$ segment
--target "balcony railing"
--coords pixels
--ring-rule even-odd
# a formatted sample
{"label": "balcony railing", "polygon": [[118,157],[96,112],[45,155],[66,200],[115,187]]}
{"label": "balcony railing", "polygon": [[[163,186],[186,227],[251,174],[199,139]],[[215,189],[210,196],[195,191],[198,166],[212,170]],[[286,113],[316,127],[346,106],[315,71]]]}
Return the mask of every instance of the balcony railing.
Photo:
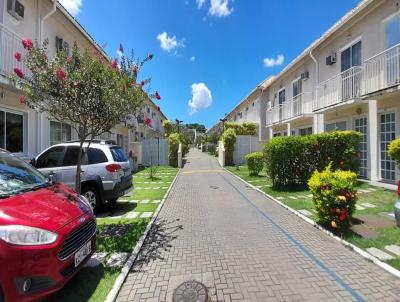
{"label": "balcony railing", "polygon": [[12,75],[15,67],[20,68],[26,75],[28,72],[28,70],[23,62],[19,62],[14,58],[15,52],[20,52],[23,56],[27,52],[23,47],[22,42],[22,38],[15,33],[11,31],[4,26],[0,24],[0,74],[7,76]]}
{"label": "balcony railing", "polygon": [[364,75],[365,79],[365,94],[367,94],[393,86],[400,84],[400,44],[398,44],[384,51],[365,61],[365,71]]}
{"label": "balcony railing", "polygon": [[273,124],[282,121],[294,118],[303,114],[312,113],[313,99],[313,94],[309,92],[305,92],[298,95],[278,106],[272,108],[266,112],[266,121],[267,125]]}
{"label": "balcony railing", "polygon": [[362,76],[363,74],[361,66],[355,66],[319,84],[317,88],[317,94],[316,98],[314,102],[314,110],[320,109],[358,98],[361,96],[362,88]]}

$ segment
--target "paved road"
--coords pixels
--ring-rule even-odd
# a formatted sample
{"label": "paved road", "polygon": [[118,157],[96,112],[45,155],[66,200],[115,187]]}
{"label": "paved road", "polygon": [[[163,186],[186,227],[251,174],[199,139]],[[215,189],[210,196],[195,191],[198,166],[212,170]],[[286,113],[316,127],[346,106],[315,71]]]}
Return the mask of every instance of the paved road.
{"label": "paved road", "polygon": [[153,229],[138,257],[119,294],[117,301],[172,301],[173,290],[184,281],[195,280],[202,282],[209,288],[210,301],[400,301],[400,280],[394,277],[300,219],[220,168],[216,159],[192,149],[188,155],[187,162],[178,177],[169,197],[166,201]]}

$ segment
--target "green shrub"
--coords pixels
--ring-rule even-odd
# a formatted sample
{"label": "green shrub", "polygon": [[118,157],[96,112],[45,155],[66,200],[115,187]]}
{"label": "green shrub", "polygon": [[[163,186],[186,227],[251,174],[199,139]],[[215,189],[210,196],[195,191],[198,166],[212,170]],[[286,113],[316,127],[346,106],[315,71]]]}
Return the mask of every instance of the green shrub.
{"label": "green shrub", "polygon": [[325,170],[321,172],[315,171],[310,179],[308,183],[310,190],[313,195],[313,200],[316,211],[317,209],[318,222],[325,227],[329,228],[337,233],[343,233],[348,227],[355,208],[356,201],[357,199],[355,187],[357,183],[357,177],[356,173],[349,171],[344,171],[340,170],[334,171],[331,170],[331,165],[328,165]]}
{"label": "green shrub", "polygon": [[225,130],[232,129],[235,131],[236,135],[256,135],[257,131],[257,124],[255,123],[246,122],[242,123],[227,122],[226,124],[225,122]]}
{"label": "green shrub", "polygon": [[264,166],[264,154],[261,152],[254,152],[246,155],[245,157],[248,167],[249,171],[249,175],[259,175],[259,173],[263,170]]}
{"label": "green shrub", "polygon": [[264,147],[264,152],[267,174],[271,179],[274,186],[306,185],[308,180],[315,170],[322,171],[330,163],[332,163],[332,168],[335,169],[349,170],[354,172],[358,172],[359,166],[359,146],[361,137],[360,133],[352,131],[337,131],[314,135],[302,136],[276,137],[271,139]]}
{"label": "green shrub", "polygon": [[235,131],[231,128],[230,128],[226,130],[225,131],[222,136],[222,140],[224,145],[225,151],[225,164],[228,165],[232,165],[234,164],[233,159],[234,148],[236,141],[236,135]]}
{"label": "green shrub", "polygon": [[178,152],[180,140],[179,134],[177,133],[173,133],[168,137],[169,143],[169,164],[174,167],[177,167],[178,165]]}
{"label": "green shrub", "polygon": [[397,162],[398,165],[400,165],[400,137],[391,142],[388,147],[388,152],[390,157]]}

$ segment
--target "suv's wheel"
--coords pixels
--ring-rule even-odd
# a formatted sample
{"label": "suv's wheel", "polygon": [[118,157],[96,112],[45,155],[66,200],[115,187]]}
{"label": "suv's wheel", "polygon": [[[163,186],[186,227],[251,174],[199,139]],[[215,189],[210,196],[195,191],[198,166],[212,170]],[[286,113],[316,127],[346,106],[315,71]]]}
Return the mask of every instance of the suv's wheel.
{"label": "suv's wheel", "polygon": [[86,198],[89,202],[94,212],[96,212],[100,209],[101,205],[101,202],[100,197],[97,190],[92,186],[88,185],[88,186],[83,187],[82,191],[82,195],[86,197]]}

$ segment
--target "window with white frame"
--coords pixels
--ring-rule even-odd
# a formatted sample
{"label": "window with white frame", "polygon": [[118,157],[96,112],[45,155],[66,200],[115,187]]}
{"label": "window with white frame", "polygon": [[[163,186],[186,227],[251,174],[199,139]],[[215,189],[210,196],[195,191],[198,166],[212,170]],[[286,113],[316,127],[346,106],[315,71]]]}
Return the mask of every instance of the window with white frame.
{"label": "window with white frame", "polygon": [[361,41],[358,41],[358,42],[349,47],[341,52],[341,70],[342,72],[347,70],[355,66],[361,66],[362,57],[361,56],[361,45],[362,47]]}
{"label": "window with white frame", "polygon": [[302,81],[300,77],[296,79],[292,82],[292,86],[293,90],[292,88],[293,97],[295,97],[301,94],[302,93],[302,89],[301,85]]}
{"label": "window with white frame", "polygon": [[70,141],[72,137],[72,129],[70,125],[63,123],[52,121],[50,121],[50,145],[53,145],[61,143],[68,141]]}
{"label": "window with white frame", "polygon": [[285,93],[285,88],[281,89],[278,93],[278,97],[279,105],[282,105],[285,101],[286,100]]}
{"label": "window with white frame", "polygon": [[307,128],[303,128],[299,129],[299,134],[300,136],[311,135],[312,133],[312,127],[305,127]]}
{"label": "window with white frame", "polygon": [[347,125],[346,121],[340,121],[342,122],[337,122],[329,123],[325,124],[325,132],[336,131],[338,130],[343,131],[347,129]]}
{"label": "window with white frame", "polygon": [[396,15],[390,18],[385,24],[385,30],[386,48],[390,48],[400,43],[400,14],[396,14]]}
{"label": "window with white frame", "polygon": [[16,113],[4,111],[5,110],[0,110],[0,148],[6,149],[10,152],[15,153],[23,153],[24,129],[24,119],[23,114]]}

